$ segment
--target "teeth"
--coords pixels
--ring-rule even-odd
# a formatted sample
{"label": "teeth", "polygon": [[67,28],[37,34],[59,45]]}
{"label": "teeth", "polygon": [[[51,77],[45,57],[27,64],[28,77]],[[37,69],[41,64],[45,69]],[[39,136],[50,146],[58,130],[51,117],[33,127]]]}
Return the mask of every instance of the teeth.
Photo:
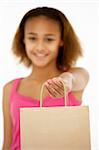
{"label": "teeth", "polygon": [[42,54],[38,54],[35,56],[39,57],[43,57],[47,55]]}

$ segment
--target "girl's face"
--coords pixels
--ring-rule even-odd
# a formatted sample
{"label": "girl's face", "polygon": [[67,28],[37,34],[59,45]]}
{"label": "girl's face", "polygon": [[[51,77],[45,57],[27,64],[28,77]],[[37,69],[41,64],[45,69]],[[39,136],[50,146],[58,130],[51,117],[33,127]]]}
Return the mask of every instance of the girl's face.
{"label": "girl's face", "polygon": [[24,32],[24,42],[27,55],[32,62],[33,66],[42,67],[44,67],[50,65],[56,65],[56,60],[58,55],[59,47],[63,45],[63,41],[61,39],[61,34],[60,27],[58,22],[48,18],[44,16],[40,16],[29,19],[27,22],[26,21]]}

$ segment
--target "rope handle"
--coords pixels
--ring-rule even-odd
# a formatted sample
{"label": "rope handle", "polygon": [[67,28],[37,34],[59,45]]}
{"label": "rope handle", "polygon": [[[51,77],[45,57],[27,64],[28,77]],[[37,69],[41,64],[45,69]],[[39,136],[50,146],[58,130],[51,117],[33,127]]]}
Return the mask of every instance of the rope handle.
{"label": "rope handle", "polygon": [[[41,87],[40,94],[40,107],[44,106],[43,105],[43,93],[45,85],[45,82],[44,82]],[[67,106],[67,90],[64,82],[61,80],[62,83],[64,88],[64,94],[65,106]]]}

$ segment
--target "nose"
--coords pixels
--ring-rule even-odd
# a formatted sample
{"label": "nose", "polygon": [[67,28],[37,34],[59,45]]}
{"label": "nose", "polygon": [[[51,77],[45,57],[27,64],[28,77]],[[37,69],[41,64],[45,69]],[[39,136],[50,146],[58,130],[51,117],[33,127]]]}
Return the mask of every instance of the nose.
{"label": "nose", "polygon": [[44,53],[44,42],[41,40],[37,42],[37,44],[36,48],[37,52],[42,53]]}

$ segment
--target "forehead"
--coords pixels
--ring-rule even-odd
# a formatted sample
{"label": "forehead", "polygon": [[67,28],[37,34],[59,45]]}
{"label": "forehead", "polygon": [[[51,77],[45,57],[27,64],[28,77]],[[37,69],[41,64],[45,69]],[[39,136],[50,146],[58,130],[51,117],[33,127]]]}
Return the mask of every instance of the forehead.
{"label": "forehead", "polygon": [[59,22],[44,16],[39,16],[31,18],[28,20],[27,21],[25,25],[25,32],[33,31],[38,32],[40,31],[45,32],[51,32],[55,33],[56,32],[60,32],[60,26]]}

